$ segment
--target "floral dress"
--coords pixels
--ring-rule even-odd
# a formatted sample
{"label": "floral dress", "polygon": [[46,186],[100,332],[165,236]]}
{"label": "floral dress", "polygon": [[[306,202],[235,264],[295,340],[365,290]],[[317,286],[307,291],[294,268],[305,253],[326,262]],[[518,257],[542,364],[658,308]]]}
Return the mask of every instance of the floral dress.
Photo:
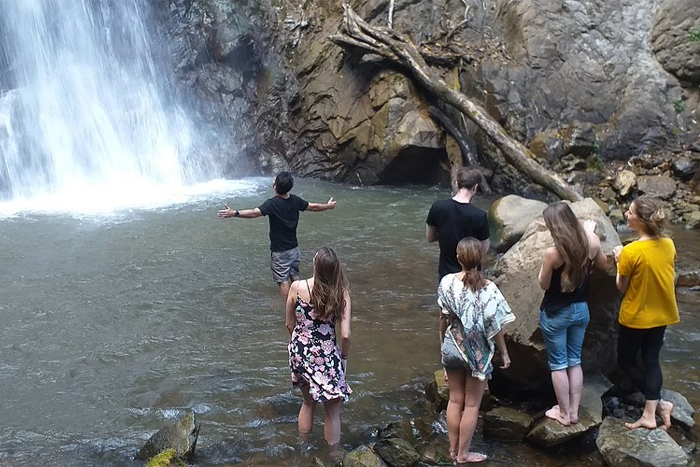
{"label": "floral dress", "polygon": [[483,380],[489,376],[493,369],[492,360],[495,353],[495,345],[493,339],[505,324],[514,321],[515,317],[501,292],[493,282],[487,281],[486,285],[475,292],[471,291],[461,280],[457,279],[456,274],[449,274],[441,280],[438,290],[438,303],[443,313],[454,318],[448,330],[445,335],[445,339],[451,338],[470,367],[473,377]]}
{"label": "floral dress", "polygon": [[297,293],[295,313],[296,323],[288,348],[289,352],[289,360],[293,386],[308,384],[310,394],[315,402],[324,402],[339,398],[347,401],[349,395],[352,391],[346,381],[345,373],[340,356],[340,352],[336,344],[335,323],[334,315],[329,321],[321,321],[314,318],[314,309],[312,304],[304,302]]}

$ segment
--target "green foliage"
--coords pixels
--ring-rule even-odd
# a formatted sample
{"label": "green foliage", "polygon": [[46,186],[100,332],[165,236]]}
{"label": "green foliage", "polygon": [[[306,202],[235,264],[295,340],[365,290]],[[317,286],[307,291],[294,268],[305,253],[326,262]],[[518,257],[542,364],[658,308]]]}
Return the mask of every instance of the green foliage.
{"label": "green foliage", "polygon": [[601,152],[601,146],[600,142],[596,139],[594,142],[593,147],[593,151],[594,155],[599,156]]}
{"label": "green foliage", "polygon": [[688,39],[692,42],[700,42],[700,28],[690,32],[688,36]]}
{"label": "green foliage", "polygon": [[158,467],[187,466],[178,457],[177,450],[170,448],[172,449],[167,449],[150,459],[146,466],[147,467]]}
{"label": "green foliage", "polygon": [[672,103],[676,113],[681,113],[684,109],[685,104],[683,99],[681,98],[676,98]]}
{"label": "green foliage", "polygon": [[586,159],[586,169],[594,171],[602,171],[604,167],[603,161],[599,154],[600,150],[599,147],[597,153],[590,156]]}

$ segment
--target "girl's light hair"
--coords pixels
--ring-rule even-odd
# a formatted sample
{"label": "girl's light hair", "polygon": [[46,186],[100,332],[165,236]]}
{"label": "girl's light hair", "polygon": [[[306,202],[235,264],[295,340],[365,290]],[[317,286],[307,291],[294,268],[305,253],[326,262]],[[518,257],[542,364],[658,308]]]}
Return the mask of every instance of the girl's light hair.
{"label": "girl's light hair", "polygon": [[336,253],[332,248],[326,247],[322,247],[317,253],[314,258],[314,284],[311,292],[311,296],[310,300],[314,307],[315,318],[322,321],[329,321],[333,315],[337,320],[341,319],[346,304],[345,299],[345,292],[348,286],[346,277],[339,259]]}
{"label": "girl's light hair", "polygon": [[584,281],[588,273],[589,259],[589,245],[588,238],[583,228],[567,203],[561,201],[550,204],[544,211],[543,215],[546,225],[552,236],[556,249],[564,261],[564,269],[562,274],[561,287],[561,292],[571,292],[577,289]]}
{"label": "girl's light hair", "polygon": [[634,208],[634,212],[642,223],[645,233],[651,236],[664,236],[664,229],[667,222],[667,218],[663,204],[660,199],[647,195],[643,195],[635,199],[630,209]]}
{"label": "girl's light hair", "polygon": [[475,292],[486,285],[486,280],[478,269],[481,264],[482,258],[482,243],[478,240],[472,237],[464,237],[458,244],[456,250],[457,254],[457,258],[465,274],[463,280],[464,285]]}

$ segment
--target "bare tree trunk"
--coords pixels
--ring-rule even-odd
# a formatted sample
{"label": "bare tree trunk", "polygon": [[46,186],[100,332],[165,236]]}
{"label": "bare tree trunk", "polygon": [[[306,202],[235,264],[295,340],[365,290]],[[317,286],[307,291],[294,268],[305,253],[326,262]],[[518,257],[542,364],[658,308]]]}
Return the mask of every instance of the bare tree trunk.
{"label": "bare tree trunk", "polygon": [[395,3],[395,0],[390,0],[389,6],[388,21],[388,26],[390,29],[393,28],[393,15]]}
{"label": "bare tree trunk", "polygon": [[[522,144],[509,136],[500,124],[488,114],[484,108],[471,100],[464,94],[448,87],[444,80],[429,68],[422,52],[408,37],[392,29],[370,26],[355,13],[349,5],[343,4],[344,14],[342,25],[339,32],[329,38],[339,46],[350,49],[356,48],[365,53],[374,53],[407,69],[418,84],[431,94],[447,103],[466,115],[488,136],[501,151],[508,162],[536,183],[544,187],[562,199],[573,201],[581,200],[582,196],[572,189],[565,181],[536,162],[531,152]],[[425,56],[432,60],[434,51]]]}

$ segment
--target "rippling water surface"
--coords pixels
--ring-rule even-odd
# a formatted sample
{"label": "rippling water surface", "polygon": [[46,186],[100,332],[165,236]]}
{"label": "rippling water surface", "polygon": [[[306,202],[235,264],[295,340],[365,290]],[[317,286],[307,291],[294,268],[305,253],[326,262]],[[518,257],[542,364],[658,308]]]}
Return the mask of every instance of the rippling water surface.
{"label": "rippling water surface", "polygon": [[[0,465],[127,465],[146,439],[185,408],[194,408],[202,424],[198,447],[197,465],[261,464],[306,465],[310,456],[324,455],[320,425],[307,444],[298,442],[295,424],[300,395],[290,390],[283,310],[270,274],[267,220],[218,220],[215,212],[225,202],[237,209],[257,206],[271,195],[270,179],[245,179],[226,196],[204,197],[167,208],[137,210],[92,217],[37,213],[0,220],[1,301],[0,354]],[[324,244],[335,248],[348,268],[353,300],[353,339],[349,366],[354,395],[343,411],[343,440],[349,448],[369,439],[375,427],[420,411],[418,389],[439,365],[436,309],[434,305],[438,247],[424,242],[425,218],[432,200],[449,195],[446,191],[422,188],[350,187],[300,180],[293,192],[311,201],[324,202],[332,195],[339,201],[335,211],[302,214],[299,229],[303,276],[310,274],[313,251]],[[700,347],[700,318],[692,314],[698,303],[698,292],[679,292],[683,322],[669,331],[663,356],[667,388],[683,392],[694,406],[700,405],[700,372],[695,359]],[[494,460],[519,465],[559,465],[566,454],[547,454],[518,443],[487,443],[484,447]],[[696,233],[676,232],[681,263],[697,267],[700,256]],[[600,460],[586,452],[576,461],[593,466]]]}

